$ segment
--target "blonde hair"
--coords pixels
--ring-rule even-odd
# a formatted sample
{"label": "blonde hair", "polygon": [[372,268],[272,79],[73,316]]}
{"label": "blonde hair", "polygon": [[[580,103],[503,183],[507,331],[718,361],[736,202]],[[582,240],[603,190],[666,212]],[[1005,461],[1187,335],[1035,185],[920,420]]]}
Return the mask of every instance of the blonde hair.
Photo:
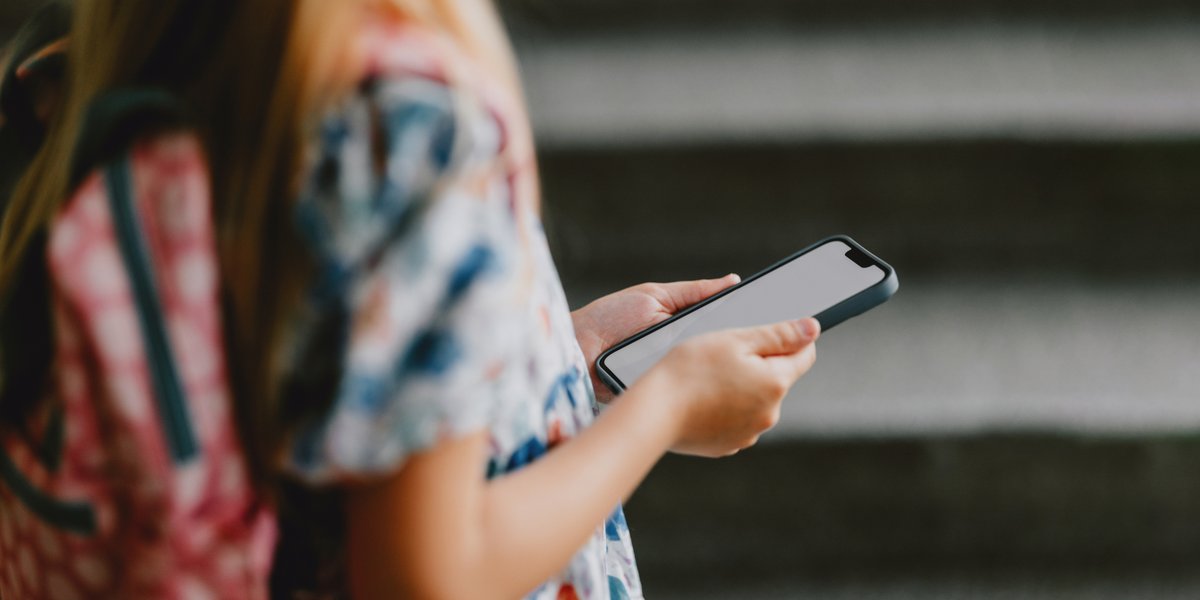
{"label": "blonde hair", "polygon": [[446,34],[484,68],[499,76],[519,105],[520,93],[511,53],[493,8],[485,0],[157,0],[148,3],[123,0],[76,0],[71,30],[65,100],[48,133],[47,141],[14,192],[0,227],[0,290],[14,284],[15,269],[37,231],[48,225],[69,193],[72,152],[89,103],[101,93],[124,86],[155,86],[173,91],[189,108],[210,163],[219,259],[226,302],[226,345],[241,441],[257,481],[271,480],[287,426],[306,408],[280,406],[281,350],[286,324],[309,274],[291,226],[291,203],[297,192],[305,144],[322,109],[350,90],[362,73],[354,39],[365,18],[396,18]]}

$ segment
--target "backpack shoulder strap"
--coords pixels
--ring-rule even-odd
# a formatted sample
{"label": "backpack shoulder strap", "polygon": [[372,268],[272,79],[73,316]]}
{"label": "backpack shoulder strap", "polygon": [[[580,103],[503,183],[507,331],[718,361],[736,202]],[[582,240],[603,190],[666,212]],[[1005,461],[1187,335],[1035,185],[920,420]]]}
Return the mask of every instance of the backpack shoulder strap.
{"label": "backpack shoulder strap", "polygon": [[127,88],[108,92],[96,98],[87,109],[84,123],[76,142],[72,159],[72,188],[76,187],[91,171],[117,160],[127,153],[136,141],[166,130],[185,128],[188,122],[185,111],[174,96],[163,90],[152,88]]}
{"label": "backpack shoulder strap", "polygon": [[73,179],[77,184],[96,164],[102,167],[114,232],[130,282],[162,429],[170,455],[176,463],[186,462],[198,453],[198,444],[187,410],[187,402],[168,336],[153,265],[134,196],[129,151],[135,141],[166,129],[178,128],[186,121],[178,102],[166,92],[152,89],[131,89],[112,92],[98,98],[91,106],[73,158]]}
{"label": "backpack shoulder strap", "polygon": [[187,410],[187,402],[168,338],[154,271],[143,233],[130,181],[130,167],[128,159],[122,158],[107,165],[104,170],[110,210],[119,247],[130,281],[162,428],[171,456],[177,463],[187,461],[196,455],[198,446]]}

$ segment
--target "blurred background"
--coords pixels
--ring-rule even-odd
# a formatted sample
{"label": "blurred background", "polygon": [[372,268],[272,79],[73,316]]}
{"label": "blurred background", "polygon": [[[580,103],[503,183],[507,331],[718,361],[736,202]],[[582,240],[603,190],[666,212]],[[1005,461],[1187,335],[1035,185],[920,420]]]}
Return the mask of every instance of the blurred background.
{"label": "blurred background", "polygon": [[[758,447],[719,462],[669,456],[628,504],[647,596],[657,598],[1200,598],[1200,245],[1200,2],[1163,0],[515,0],[501,4],[519,55],[538,141],[549,233],[572,305],[637,282],[750,273],[833,232],[849,234],[897,267],[902,288],[889,303],[824,335],[817,367],[791,392],[781,424]],[[5,0],[0,3],[0,41],[38,2]]]}
{"label": "blurred background", "polygon": [[719,462],[670,457],[629,502],[628,515],[650,598],[1200,598],[1200,295],[1200,3],[1171,0],[523,0],[503,4],[520,59],[538,140],[549,232],[571,301],[576,307],[605,292],[643,281],[749,274],[827,235],[848,233],[897,268],[902,286],[891,302],[824,335],[816,367],[790,394],[781,425],[756,448]]}

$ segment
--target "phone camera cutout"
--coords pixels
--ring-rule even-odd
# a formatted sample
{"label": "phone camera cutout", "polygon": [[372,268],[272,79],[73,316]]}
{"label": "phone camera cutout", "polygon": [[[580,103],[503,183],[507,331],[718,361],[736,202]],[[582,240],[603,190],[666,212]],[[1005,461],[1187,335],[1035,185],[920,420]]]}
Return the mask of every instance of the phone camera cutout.
{"label": "phone camera cutout", "polygon": [[854,262],[859,266],[863,268],[871,267],[875,265],[874,261],[864,252],[857,248],[851,247],[845,254],[845,256]]}

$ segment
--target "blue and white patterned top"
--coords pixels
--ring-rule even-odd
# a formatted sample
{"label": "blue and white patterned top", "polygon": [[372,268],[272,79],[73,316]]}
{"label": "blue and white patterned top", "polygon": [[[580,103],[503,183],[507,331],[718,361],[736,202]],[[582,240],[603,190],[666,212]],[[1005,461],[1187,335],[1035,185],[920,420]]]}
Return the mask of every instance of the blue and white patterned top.
{"label": "blue and white patterned top", "polygon": [[[401,30],[388,45],[377,75],[324,121],[306,187],[296,207],[300,231],[316,259],[316,278],[297,323],[292,364],[307,390],[324,390],[334,398],[327,415],[302,430],[289,445],[288,470],[309,482],[326,485],[386,476],[400,469],[408,456],[446,439],[486,429],[490,436],[489,459],[479,467],[488,478],[501,477],[537,460],[593,422],[596,406],[585,361],[575,338],[567,303],[537,214],[536,186],[521,181],[533,177],[532,161],[511,157],[516,125],[467,84],[449,82],[436,60],[414,69],[409,59],[389,62],[387,56],[412,56],[413,45],[429,55],[425,37]],[[529,594],[529,598],[640,598],[642,594],[627,527],[620,506],[574,556],[564,571]],[[337,369],[311,368],[312,356],[338,359]]]}

